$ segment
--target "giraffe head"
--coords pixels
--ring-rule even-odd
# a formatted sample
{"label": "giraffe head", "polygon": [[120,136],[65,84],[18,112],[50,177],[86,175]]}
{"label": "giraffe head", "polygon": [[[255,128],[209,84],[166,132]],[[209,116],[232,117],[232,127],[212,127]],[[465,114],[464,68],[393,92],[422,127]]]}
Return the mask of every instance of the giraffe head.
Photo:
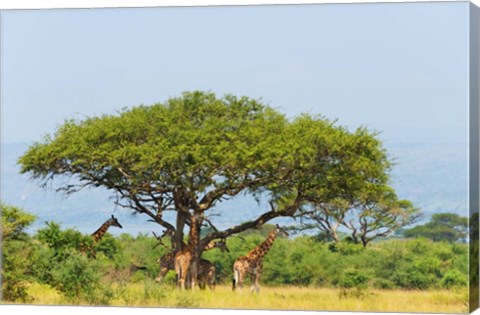
{"label": "giraffe head", "polygon": [[276,226],[275,231],[277,236],[279,236],[288,237],[289,235],[286,230],[287,229],[280,227],[277,223]]}
{"label": "giraffe head", "polygon": [[111,226],[115,226],[116,227],[123,228],[122,226],[114,216],[112,215],[110,219],[106,222]]}

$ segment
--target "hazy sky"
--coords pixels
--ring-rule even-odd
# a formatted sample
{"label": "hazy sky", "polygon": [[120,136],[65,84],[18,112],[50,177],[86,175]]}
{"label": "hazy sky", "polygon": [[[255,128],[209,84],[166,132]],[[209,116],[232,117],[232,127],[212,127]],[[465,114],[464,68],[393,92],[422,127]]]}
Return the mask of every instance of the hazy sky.
{"label": "hazy sky", "polygon": [[2,12],[1,33],[2,142],[32,142],[51,132],[66,118],[112,112],[123,107],[159,102],[188,90],[210,90],[218,94],[231,93],[262,99],[291,116],[303,112],[320,113],[352,128],[363,125],[383,131],[382,139],[394,142],[466,142],[468,109],[468,2],[454,3],[364,4],[191,8],[98,9]]}

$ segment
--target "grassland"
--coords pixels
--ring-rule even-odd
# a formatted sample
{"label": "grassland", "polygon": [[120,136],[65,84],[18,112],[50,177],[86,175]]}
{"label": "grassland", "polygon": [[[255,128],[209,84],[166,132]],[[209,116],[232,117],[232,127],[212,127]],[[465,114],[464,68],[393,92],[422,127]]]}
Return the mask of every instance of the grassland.
{"label": "grassland", "polygon": [[[115,285],[111,290],[112,297],[110,305],[115,306],[170,307],[195,308],[216,308],[261,309],[306,310],[339,311],[404,312],[414,312],[467,313],[468,289],[422,291],[418,290],[370,290],[360,297],[356,296],[340,297],[340,290],[327,288],[275,287],[262,287],[260,294],[252,294],[247,287],[241,292],[232,292],[231,288],[225,285],[219,286],[214,291],[206,290],[199,290],[182,292],[170,285],[157,285],[152,282],[146,282],[142,284]],[[64,305],[71,304],[57,291],[44,285],[32,284],[29,289],[29,293],[33,298],[33,304]]]}

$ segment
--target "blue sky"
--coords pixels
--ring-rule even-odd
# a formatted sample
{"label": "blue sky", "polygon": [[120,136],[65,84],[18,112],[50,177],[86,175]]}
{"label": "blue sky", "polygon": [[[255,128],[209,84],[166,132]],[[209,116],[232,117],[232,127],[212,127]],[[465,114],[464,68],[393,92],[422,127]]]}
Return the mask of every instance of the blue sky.
{"label": "blue sky", "polygon": [[[147,231],[153,227],[142,217],[132,218],[129,213],[115,208],[109,194],[96,190],[83,191],[66,199],[50,190],[44,191],[34,182],[18,174],[17,156],[30,144],[51,132],[67,118],[97,115],[136,105],[160,102],[189,90],[210,90],[220,95],[230,93],[259,98],[292,117],[302,112],[321,114],[353,129],[363,124],[382,132],[381,136],[396,163],[391,180],[400,197],[408,199],[428,213],[442,211],[467,213],[468,55],[468,3],[423,3],[180,8],[47,10],[1,12],[1,86],[2,200],[19,206],[38,215],[37,227],[52,219],[85,232],[92,232],[92,222],[100,222],[114,213],[123,221],[130,222],[126,228],[111,233]],[[230,214],[218,219],[220,226],[228,226],[235,220],[244,220],[246,213],[226,212]],[[240,200],[252,219],[260,207],[253,200]],[[231,207],[236,208],[239,201],[235,199]]]}
{"label": "blue sky", "polygon": [[465,142],[468,130],[468,2],[455,3],[361,4],[191,8],[44,10],[2,12],[1,33],[2,142],[32,142],[53,131],[66,118],[110,113],[123,107],[158,102],[187,90],[210,90],[218,94],[231,93],[259,98],[291,116],[304,112],[322,114],[352,128],[363,125],[383,132],[382,139],[393,142]]}

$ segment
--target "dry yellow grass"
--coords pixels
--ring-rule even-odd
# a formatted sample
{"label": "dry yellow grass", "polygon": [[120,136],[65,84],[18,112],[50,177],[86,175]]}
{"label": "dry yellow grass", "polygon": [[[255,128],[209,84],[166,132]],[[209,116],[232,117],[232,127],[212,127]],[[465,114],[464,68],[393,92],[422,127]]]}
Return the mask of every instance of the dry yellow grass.
{"label": "dry yellow grass", "polygon": [[[252,294],[247,287],[241,292],[233,292],[229,286],[217,286],[215,291],[206,290],[184,291],[178,291],[174,286],[147,284],[129,284],[123,287],[117,286],[113,288],[113,298],[110,305],[115,306],[173,307],[204,308],[264,309],[336,311],[402,312],[433,313],[467,313],[467,307],[468,295],[467,288],[449,291],[443,290],[419,291],[389,290],[371,290],[363,297],[354,297],[340,298],[339,289],[321,288],[277,287],[262,287],[259,294]],[[37,285],[30,287],[30,293],[34,298],[33,304],[69,304],[54,290]]]}

